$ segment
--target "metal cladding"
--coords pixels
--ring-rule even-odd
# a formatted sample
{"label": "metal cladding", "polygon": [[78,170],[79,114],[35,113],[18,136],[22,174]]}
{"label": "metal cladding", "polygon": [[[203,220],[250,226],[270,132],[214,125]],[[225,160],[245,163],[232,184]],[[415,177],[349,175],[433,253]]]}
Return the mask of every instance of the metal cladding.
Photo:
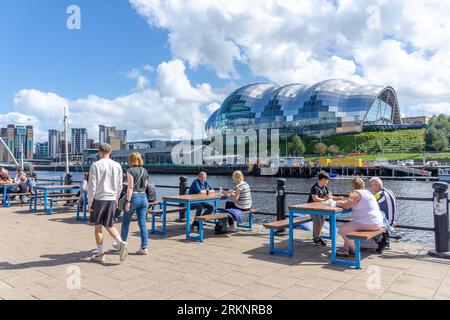
{"label": "metal cladding", "polygon": [[297,134],[315,137],[322,137],[355,132],[360,132],[365,125],[401,124],[400,112],[396,93],[394,89],[388,86],[358,85],[353,82],[345,80],[327,80],[311,86],[300,84],[292,84],[281,86],[269,83],[262,83],[252,84],[239,88],[226,98],[221,107],[211,115],[206,125],[206,129],[216,129],[221,132],[230,129],[279,129],[281,134],[288,135]]}

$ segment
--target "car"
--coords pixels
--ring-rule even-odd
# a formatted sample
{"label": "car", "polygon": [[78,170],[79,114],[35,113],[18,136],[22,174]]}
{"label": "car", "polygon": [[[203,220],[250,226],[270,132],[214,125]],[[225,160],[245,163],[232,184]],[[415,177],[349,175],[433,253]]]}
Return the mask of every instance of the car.
{"label": "car", "polygon": [[414,164],[414,160],[409,160],[411,159],[407,160],[404,161],[406,167],[407,166],[413,166]]}
{"label": "car", "polygon": [[401,160],[397,161],[397,166],[405,166],[405,162],[403,161],[399,161]]}
{"label": "car", "polygon": [[435,167],[439,166],[439,162],[435,161],[427,161],[425,164],[426,167]]}

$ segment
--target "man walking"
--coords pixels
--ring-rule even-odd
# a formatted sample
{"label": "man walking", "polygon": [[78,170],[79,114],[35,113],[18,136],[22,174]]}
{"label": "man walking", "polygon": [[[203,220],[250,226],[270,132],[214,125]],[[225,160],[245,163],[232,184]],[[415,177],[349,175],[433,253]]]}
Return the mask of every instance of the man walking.
{"label": "man walking", "polygon": [[127,258],[128,250],[128,243],[123,241],[118,231],[113,224],[114,214],[117,207],[117,203],[122,187],[122,168],[118,163],[110,159],[112,150],[110,145],[102,143],[99,147],[100,160],[92,164],[90,170],[88,188],[88,207],[90,211],[90,220],[95,226],[95,237],[98,248],[97,252],[91,259],[91,261],[103,263],[105,260],[105,255],[103,241],[102,227],[105,227],[109,233],[120,245],[120,261],[122,262]]}

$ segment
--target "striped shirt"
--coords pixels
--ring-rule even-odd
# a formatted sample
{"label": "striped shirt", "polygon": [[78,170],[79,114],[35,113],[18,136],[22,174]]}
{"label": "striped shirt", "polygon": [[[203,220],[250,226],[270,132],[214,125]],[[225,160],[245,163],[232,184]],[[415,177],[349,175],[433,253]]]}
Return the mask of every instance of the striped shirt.
{"label": "striped shirt", "polygon": [[244,210],[248,210],[252,208],[252,200],[250,187],[247,183],[243,181],[236,186],[236,189],[240,190],[240,194],[239,198],[235,203],[235,204],[239,209]]}
{"label": "striped shirt", "polygon": [[397,218],[397,203],[396,198],[394,194],[391,190],[383,188],[383,189],[376,194],[375,195],[376,198],[381,211],[385,214],[386,218],[391,226],[393,225]]}

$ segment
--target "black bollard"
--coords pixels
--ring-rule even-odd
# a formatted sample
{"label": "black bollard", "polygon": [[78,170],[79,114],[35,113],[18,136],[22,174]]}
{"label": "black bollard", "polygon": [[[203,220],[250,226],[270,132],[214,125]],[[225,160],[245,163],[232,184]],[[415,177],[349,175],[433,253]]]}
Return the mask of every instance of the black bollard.
{"label": "black bollard", "polygon": [[[285,183],[286,185],[286,180],[284,179],[277,179],[277,191],[276,195],[277,213],[277,221],[284,220],[286,217],[286,188]],[[284,233],[285,229],[279,229],[276,234]]]}
{"label": "black bollard", "polygon": [[[179,178],[179,195],[186,195],[187,191],[187,178],[182,176],[182,177]],[[185,211],[181,211],[179,214],[179,219],[176,220],[179,222],[183,222],[185,219]]]}
{"label": "black bollard", "polygon": [[444,182],[438,182],[433,184],[433,211],[434,217],[435,239],[435,250],[429,252],[430,255],[435,256],[441,258],[450,259],[450,235],[449,212],[449,207],[448,202],[449,198],[448,191],[448,184]]}

